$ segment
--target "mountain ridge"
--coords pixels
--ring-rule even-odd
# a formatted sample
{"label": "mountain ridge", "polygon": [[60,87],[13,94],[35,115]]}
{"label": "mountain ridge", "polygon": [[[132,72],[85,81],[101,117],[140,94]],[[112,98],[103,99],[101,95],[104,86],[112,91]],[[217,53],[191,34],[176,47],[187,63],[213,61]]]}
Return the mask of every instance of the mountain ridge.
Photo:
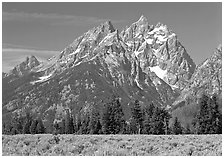
{"label": "mountain ridge", "polygon": [[171,109],[176,99],[182,95],[182,91],[193,84],[192,77],[199,78],[195,75],[196,65],[180,42],[174,32],[169,30],[167,26],[160,23],[156,25],[150,25],[145,17],[141,16],[139,20],[120,32],[113,27],[112,23],[108,21],[88,31],[77,38],[70,44],[58,55],[43,63],[37,62],[34,57],[26,59],[26,65],[24,69],[15,68],[16,79],[14,76],[3,77],[3,91],[5,92],[3,98],[3,109],[4,117],[9,113],[23,113],[28,110],[37,115],[41,115],[46,125],[49,125],[49,131],[51,130],[53,121],[61,119],[60,115],[64,113],[62,109],[69,108],[72,112],[76,113],[84,108],[89,108],[92,106],[102,107],[103,100],[112,94],[116,94],[120,96],[126,118],[130,118],[130,106],[135,100],[139,100],[142,106],[148,105],[152,103],[167,109]]}

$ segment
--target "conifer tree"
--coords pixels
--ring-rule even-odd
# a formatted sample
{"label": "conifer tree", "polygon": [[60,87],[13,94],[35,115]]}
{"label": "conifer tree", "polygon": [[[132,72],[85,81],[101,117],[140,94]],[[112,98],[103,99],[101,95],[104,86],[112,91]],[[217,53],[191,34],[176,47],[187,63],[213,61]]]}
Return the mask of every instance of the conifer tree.
{"label": "conifer tree", "polygon": [[70,115],[70,113],[68,109],[66,110],[65,123],[65,134],[72,134],[74,132],[73,119]]}
{"label": "conifer tree", "polygon": [[63,118],[61,123],[60,130],[60,134],[65,134],[65,119]]}
{"label": "conifer tree", "polygon": [[124,123],[124,116],[121,105],[118,97],[113,97],[112,101],[106,104],[105,103],[106,108],[103,114],[101,120],[102,118],[102,130],[104,134],[118,134],[120,131]]}
{"label": "conifer tree", "polygon": [[23,127],[23,134],[30,134],[30,127],[32,122],[32,118],[30,114],[31,113],[26,113],[26,119],[25,123]]}
{"label": "conifer tree", "polygon": [[149,126],[150,128],[148,132],[150,134],[157,134],[155,135],[162,134],[168,134],[169,129],[168,126],[169,119],[171,118],[170,114],[164,109],[157,107],[155,107],[153,111],[152,117],[150,118],[149,122]]}
{"label": "conifer tree", "polygon": [[57,135],[58,134],[60,133],[60,128],[58,123],[56,121],[53,125],[54,129],[53,134]]}
{"label": "conifer tree", "polygon": [[152,102],[150,105],[145,107],[144,109],[143,118],[144,116],[143,125],[143,133],[146,134],[151,134],[150,129],[151,129],[151,125],[150,127],[151,123],[153,114],[155,107]]}
{"label": "conifer tree", "polygon": [[12,127],[14,131],[13,133],[22,134],[23,132],[23,126],[25,118],[20,116],[16,113],[12,116],[11,123]]}
{"label": "conifer tree", "polygon": [[172,127],[172,134],[179,135],[177,134],[182,134],[183,133],[182,130],[183,130],[180,122],[179,121],[177,117],[176,116],[173,124]]}
{"label": "conifer tree", "polygon": [[137,123],[135,119],[134,120],[132,116],[129,120],[129,126],[130,134],[137,134],[138,132],[138,128]]}
{"label": "conifer tree", "polygon": [[28,121],[28,119],[25,123],[25,124],[23,128],[23,134],[30,134],[30,131],[31,121]]}
{"label": "conifer tree", "polygon": [[219,106],[218,102],[217,97],[216,95],[213,95],[209,102],[210,108],[211,106],[210,111],[210,126],[209,133],[212,134],[222,134],[222,115],[220,111],[219,110]]}
{"label": "conifer tree", "polygon": [[186,128],[185,127],[183,133],[186,134],[191,134],[191,131],[189,123],[188,125],[187,123]]}
{"label": "conifer tree", "polygon": [[210,98],[204,94],[201,96],[199,103],[200,108],[196,116],[192,122],[192,124],[194,128],[194,132],[197,134],[216,134],[221,133],[222,125],[222,116],[218,108],[217,98],[218,97],[214,96],[211,98]]}
{"label": "conifer tree", "polygon": [[38,134],[42,134],[45,133],[45,128],[41,119],[40,118],[36,121],[38,121],[36,129],[36,131]]}
{"label": "conifer tree", "polygon": [[33,134],[37,134],[37,130],[36,129],[38,122],[36,119],[32,121],[30,128],[30,133]]}
{"label": "conifer tree", "polygon": [[79,130],[79,133],[82,134],[89,134],[90,132],[89,124],[90,120],[89,114],[88,116],[87,113],[85,116],[81,118],[81,126]]}
{"label": "conifer tree", "polygon": [[101,133],[101,129],[102,127],[100,121],[100,116],[99,112],[95,109],[93,110],[92,110],[89,123],[90,133],[91,134],[99,134]]}
{"label": "conifer tree", "polygon": [[143,114],[141,108],[141,107],[138,100],[136,100],[134,104],[134,107],[132,109],[132,113],[133,119],[135,119],[136,124],[137,122],[138,134],[140,134],[143,124]]}
{"label": "conifer tree", "polygon": [[81,131],[80,133],[82,125],[80,113],[78,113],[76,119],[76,130],[77,128],[76,133],[81,134],[83,133]]}

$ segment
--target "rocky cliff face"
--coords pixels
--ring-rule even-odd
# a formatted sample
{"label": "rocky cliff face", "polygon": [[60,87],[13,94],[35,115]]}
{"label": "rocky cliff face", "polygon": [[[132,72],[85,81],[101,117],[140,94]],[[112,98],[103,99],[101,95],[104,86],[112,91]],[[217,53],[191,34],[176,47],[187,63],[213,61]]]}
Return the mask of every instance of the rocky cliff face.
{"label": "rocky cliff face", "polygon": [[[126,117],[129,117],[130,111],[130,104],[138,99],[141,104],[148,105],[151,103],[169,109],[179,94],[181,90],[192,85],[197,85],[195,78],[199,78],[200,74],[194,73],[195,69],[195,64],[179,41],[175,33],[171,31],[164,25],[159,23],[155,26],[149,24],[146,18],[143,15],[139,20],[120,32],[114,28],[111,22],[106,22],[97,27],[90,30],[76,39],[69,45],[57,56],[53,57],[44,63],[38,62],[35,57],[31,57],[13,69],[8,75],[8,77],[3,77],[3,119],[8,114],[13,112],[22,113],[29,109],[33,114],[42,116],[46,125],[51,125],[55,119],[60,119],[63,114],[65,109],[69,109],[74,112],[91,109],[93,105],[100,109],[107,98],[113,94],[119,95],[121,100]],[[197,72],[204,70],[203,66],[197,66]],[[17,78],[12,80],[11,74],[16,74]],[[216,62],[216,59],[221,58],[216,55],[218,57],[213,57],[212,61]],[[211,73],[205,75],[213,74],[213,70]],[[215,65],[214,70],[218,67]]]}
{"label": "rocky cliff face", "polygon": [[135,23],[134,23],[129,27],[121,32],[121,37],[124,41],[127,46],[127,49],[131,51],[136,58],[140,61],[141,65],[140,65],[144,72],[148,73],[150,71],[155,73],[159,77],[167,83],[174,89],[176,88],[183,89],[191,77],[195,69],[196,65],[187,53],[185,49],[178,40],[177,35],[173,32],[168,29],[166,25],[159,23],[155,26],[148,24],[147,20],[144,16],[140,16],[142,17]]}
{"label": "rocky cliff face", "polygon": [[206,60],[197,66],[190,80],[190,81],[186,87],[181,93],[181,94],[176,100],[173,104],[176,105],[182,101],[186,101],[187,99],[198,98],[199,98],[202,93],[205,93],[211,95],[216,94],[221,95],[222,91],[222,46],[220,45],[214,52],[211,57],[207,58]]}

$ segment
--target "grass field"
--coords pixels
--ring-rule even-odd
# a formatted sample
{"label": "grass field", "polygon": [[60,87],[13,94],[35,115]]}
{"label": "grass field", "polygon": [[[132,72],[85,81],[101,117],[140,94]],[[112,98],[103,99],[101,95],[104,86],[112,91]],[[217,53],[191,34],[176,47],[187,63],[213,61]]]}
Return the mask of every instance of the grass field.
{"label": "grass field", "polygon": [[153,156],[161,155],[191,156],[198,155],[222,156],[222,135],[166,135],[168,136],[161,135],[155,136],[157,135],[58,135],[56,136],[48,134],[42,135],[17,135],[13,136],[3,135],[2,138],[2,156],[11,155],[16,155],[20,156],[24,155],[28,156],[29,155],[55,155],[53,156],[64,155],[68,156],[72,155],[101,156],[103,155],[108,156],[128,156],[130,155],[135,156],[139,155],[140,156],[155,155]]}

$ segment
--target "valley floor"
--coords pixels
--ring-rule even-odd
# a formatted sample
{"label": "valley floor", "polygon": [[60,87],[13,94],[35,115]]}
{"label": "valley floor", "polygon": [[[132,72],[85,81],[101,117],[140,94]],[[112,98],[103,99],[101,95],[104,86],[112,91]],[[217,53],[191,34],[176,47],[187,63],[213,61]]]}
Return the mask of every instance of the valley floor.
{"label": "valley floor", "polygon": [[153,156],[161,155],[159,156],[165,155],[182,156],[199,155],[222,156],[222,135],[155,135],[57,135],[45,134],[41,135],[40,134],[36,135],[17,135],[13,136],[5,135],[2,136],[2,156],[11,155],[19,155],[17,156],[26,155],[52,155],[56,156],[63,155],[70,156],[70,155],[103,156],[101,155],[110,156],[117,156],[130,155],[134,156],[138,155],[140,156],[155,155]]}

